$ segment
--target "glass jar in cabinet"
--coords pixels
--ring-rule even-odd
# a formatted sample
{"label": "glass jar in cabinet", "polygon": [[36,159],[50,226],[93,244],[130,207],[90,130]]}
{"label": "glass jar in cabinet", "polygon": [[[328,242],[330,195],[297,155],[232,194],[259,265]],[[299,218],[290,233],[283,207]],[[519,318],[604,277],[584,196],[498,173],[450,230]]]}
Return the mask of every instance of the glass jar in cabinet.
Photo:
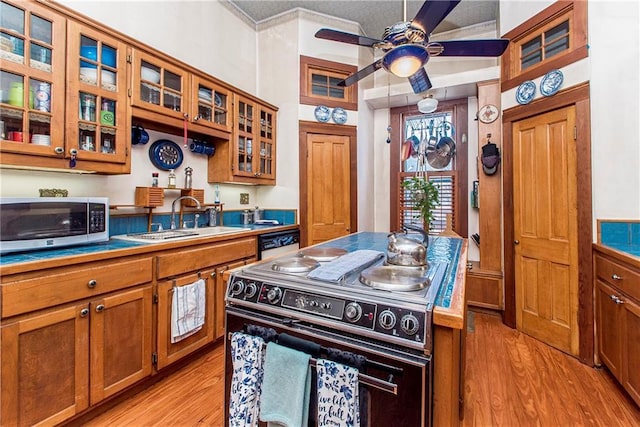
{"label": "glass jar in cabinet", "polygon": [[231,103],[230,92],[221,86],[192,73],[191,78],[191,107],[190,112],[191,122],[196,125],[212,129],[217,129],[228,132],[231,132],[231,114],[230,107]]}
{"label": "glass jar in cabinet", "polygon": [[0,6],[0,151],[11,154],[3,155],[2,163],[28,164],[30,163],[16,154],[25,154],[48,157],[57,157],[56,148],[64,143],[65,76],[65,49],[64,40],[66,20],[63,16],[56,14],[34,2],[15,2],[2,0]]}
{"label": "glass jar in cabinet", "polygon": [[67,35],[67,70],[68,74],[67,93],[67,123],[66,136],[68,143],[68,155],[79,163],[85,161],[126,164],[130,149],[130,121],[128,111],[127,82],[127,62],[128,46],[123,42],[91,27],[69,20]]}
{"label": "glass jar in cabinet", "polygon": [[[188,78],[188,72],[135,48],[133,53],[133,88],[132,105],[146,111],[172,117],[178,120],[190,119],[186,94]],[[134,115],[158,120],[158,118],[135,109]]]}

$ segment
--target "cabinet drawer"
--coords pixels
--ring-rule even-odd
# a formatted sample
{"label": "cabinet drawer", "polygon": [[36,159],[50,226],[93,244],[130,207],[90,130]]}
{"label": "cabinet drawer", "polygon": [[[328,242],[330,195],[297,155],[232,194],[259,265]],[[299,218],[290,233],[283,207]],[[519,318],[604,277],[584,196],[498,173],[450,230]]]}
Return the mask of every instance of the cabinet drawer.
{"label": "cabinet drawer", "polygon": [[152,258],[147,258],[87,265],[86,267],[68,267],[49,274],[45,271],[41,277],[7,283],[3,283],[1,288],[2,302],[2,318],[8,317],[81,299],[152,281]]}
{"label": "cabinet drawer", "polygon": [[600,255],[596,254],[595,261],[596,275],[604,281],[623,291],[630,296],[639,300],[640,300],[640,272],[632,269],[618,262],[611,260]]}
{"label": "cabinet drawer", "polygon": [[175,277],[188,272],[200,270],[212,265],[217,265],[236,260],[255,256],[257,251],[257,242],[255,237],[245,238],[203,246],[193,249],[179,251],[163,255],[157,256],[157,278],[160,279],[170,277]]}

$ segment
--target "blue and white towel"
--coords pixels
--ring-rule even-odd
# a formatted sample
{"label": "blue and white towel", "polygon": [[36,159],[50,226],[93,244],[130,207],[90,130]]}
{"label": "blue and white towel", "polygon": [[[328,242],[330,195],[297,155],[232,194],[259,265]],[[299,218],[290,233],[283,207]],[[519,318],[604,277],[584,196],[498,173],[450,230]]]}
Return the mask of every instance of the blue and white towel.
{"label": "blue and white towel", "polygon": [[258,420],[264,371],[265,345],[264,339],[238,332],[234,332],[231,339],[231,355],[233,370],[231,384],[229,410],[229,427],[253,427],[258,426]]}
{"label": "blue and white towel", "polygon": [[309,363],[310,355],[299,351],[270,342],[267,347],[264,371],[263,393],[260,406],[260,420],[268,423],[269,427],[277,425],[289,427],[304,427],[308,425],[310,391],[311,387],[311,375]]}
{"label": "blue and white towel", "polygon": [[360,427],[358,384],[358,369],[325,359],[317,359],[317,366],[318,427]]}
{"label": "blue and white towel", "polygon": [[347,276],[355,272],[362,270],[378,261],[384,257],[384,253],[379,251],[363,249],[364,250],[358,250],[345,254],[333,261],[328,262],[311,271],[306,277],[329,282],[337,283],[343,280]]}
{"label": "blue and white towel", "polygon": [[173,292],[171,316],[171,342],[174,343],[186,338],[201,329],[205,321],[206,299],[205,280],[201,279],[189,285],[173,288]]}

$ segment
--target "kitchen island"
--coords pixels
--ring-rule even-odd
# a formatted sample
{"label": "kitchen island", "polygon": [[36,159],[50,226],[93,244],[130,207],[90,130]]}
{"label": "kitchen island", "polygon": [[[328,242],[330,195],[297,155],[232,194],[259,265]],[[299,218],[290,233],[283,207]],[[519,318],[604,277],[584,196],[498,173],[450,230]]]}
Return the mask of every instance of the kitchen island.
{"label": "kitchen island", "polygon": [[[383,267],[388,241],[387,233],[359,232],[300,250],[307,258],[283,256],[238,268],[231,272],[227,289],[226,337],[235,332],[265,328],[273,329],[274,339],[285,333],[326,348],[333,347],[362,356],[377,364],[406,372],[389,380],[376,379],[382,389],[395,389],[391,395],[370,388],[370,410],[366,414],[373,426],[392,425],[455,425],[459,424],[465,313],[464,282],[466,269],[467,243],[464,239],[431,235],[427,257],[430,266],[419,274],[413,267]],[[391,277],[372,284],[362,277],[391,268]],[[406,287],[405,279],[414,275],[429,279],[427,286]],[[226,382],[228,403],[231,378],[231,366],[227,359]],[[330,271],[338,272],[334,280],[324,275]],[[413,359],[417,365],[402,363],[405,358]],[[363,383],[371,385],[370,377]],[[231,349],[227,346],[227,357]],[[369,260],[363,263],[363,256]]]}

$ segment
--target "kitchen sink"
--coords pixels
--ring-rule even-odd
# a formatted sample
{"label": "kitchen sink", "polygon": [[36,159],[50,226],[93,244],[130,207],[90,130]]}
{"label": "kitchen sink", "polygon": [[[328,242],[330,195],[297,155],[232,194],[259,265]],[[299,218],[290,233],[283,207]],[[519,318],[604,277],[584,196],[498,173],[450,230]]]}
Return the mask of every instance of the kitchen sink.
{"label": "kitchen sink", "polygon": [[134,233],[112,236],[113,239],[124,240],[147,243],[159,243],[169,241],[183,240],[206,236],[211,236],[234,233],[251,230],[250,228],[226,226],[216,226],[212,227],[203,227],[195,229],[185,229],[167,230],[151,232]]}

